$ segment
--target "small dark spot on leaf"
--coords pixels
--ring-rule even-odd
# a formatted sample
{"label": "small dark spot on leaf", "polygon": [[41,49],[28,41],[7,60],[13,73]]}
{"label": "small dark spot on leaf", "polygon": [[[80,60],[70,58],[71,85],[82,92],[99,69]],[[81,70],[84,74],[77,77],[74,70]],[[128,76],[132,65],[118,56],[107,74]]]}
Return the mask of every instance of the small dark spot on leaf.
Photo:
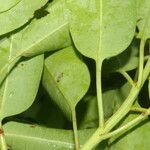
{"label": "small dark spot on leaf", "polygon": [[136,21],[139,22],[144,19],[140,18]]}
{"label": "small dark spot on leaf", "polygon": [[58,76],[56,81],[59,82],[60,82],[60,81],[63,77],[63,73],[60,73]]}
{"label": "small dark spot on leaf", "polygon": [[19,65],[24,66],[24,64],[22,63]]}
{"label": "small dark spot on leaf", "polygon": [[10,97],[14,95],[14,91],[11,91],[9,95]]}

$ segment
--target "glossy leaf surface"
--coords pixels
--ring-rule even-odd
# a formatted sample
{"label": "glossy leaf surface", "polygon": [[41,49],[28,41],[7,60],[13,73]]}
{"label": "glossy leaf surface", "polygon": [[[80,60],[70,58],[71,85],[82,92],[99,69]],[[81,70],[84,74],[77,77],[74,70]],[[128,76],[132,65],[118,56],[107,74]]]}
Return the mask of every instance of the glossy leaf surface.
{"label": "glossy leaf surface", "polygon": [[137,21],[138,19],[137,25],[139,29],[139,33],[138,36],[139,38],[143,38],[143,36],[145,40],[146,39],[150,38],[150,30],[149,32],[150,24],[150,1],[148,0],[138,0],[137,3]]}

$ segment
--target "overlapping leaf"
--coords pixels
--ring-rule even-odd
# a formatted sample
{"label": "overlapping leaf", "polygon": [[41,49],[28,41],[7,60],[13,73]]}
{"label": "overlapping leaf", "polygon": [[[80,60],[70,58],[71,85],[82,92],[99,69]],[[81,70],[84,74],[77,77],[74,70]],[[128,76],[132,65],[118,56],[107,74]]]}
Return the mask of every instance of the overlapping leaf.
{"label": "overlapping leaf", "polygon": [[60,49],[68,46],[71,45],[71,41],[68,29],[68,22],[67,17],[65,14],[65,3],[59,3],[62,1],[60,1],[48,9],[49,10],[49,14],[46,16],[38,20],[33,20],[33,22],[25,29],[17,33],[18,34],[16,35],[21,37],[20,44],[21,45],[20,47],[21,51],[17,52],[12,59],[11,57],[9,64],[7,64],[0,70],[0,74],[1,78],[0,79],[0,84],[2,81],[8,73],[7,68],[7,66],[9,66],[13,67],[16,62],[23,56],[31,56],[43,53],[47,51],[52,51]]}
{"label": "overlapping leaf", "polygon": [[[60,150],[58,149],[65,150],[74,150],[74,143],[73,136],[73,132],[69,130],[64,130],[47,128],[28,124],[24,124],[12,122],[5,124],[4,127],[7,143],[10,149],[19,150],[27,150],[25,149],[34,150],[42,150],[40,149],[49,150]],[[85,130],[79,131],[79,136],[81,144],[82,146],[87,139],[90,137],[94,130],[95,129]]]}
{"label": "overlapping leaf", "polygon": [[17,5],[21,0],[5,0],[5,2],[2,0],[0,0],[0,7],[1,5],[0,9],[0,13],[2,13],[9,10]]}
{"label": "overlapping leaf", "polygon": [[[27,60],[22,61],[15,66],[3,84],[0,88],[1,97],[0,102],[0,120],[1,122],[3,118],[20,113],[26,110],[33,102],[35,98],[36,94],[38,90],[38,86],[40,81],[43,65],[43,56],[37,56],[37,57]],[[7,59],[4,61],[7,61],[13,57],[20,49],[20,36],[16,35],[15,36],[15,40],[12,39],[10,45],[8,50],[7,48]],[[4,50],[6,49],[2,49],[2,51]]]}
{"label": "overlapping leaf", "polygon": [[149,31],[150,25],[150,1],[148,0],[137,0],[137,22],[138,20],[137,25],[139,30],[139,34],[136,36],[139,38],[146,40],[149,38],[150,38],[150,29]]}
{"label": "overlapping leaf", "polygon": [[[32,0],[21,0],[16,6],[9,10],[3,13],[0,13],[0,24],[1,26],[0,31],[0,35],[5,34],[20,27],[26,23],[33,17],[34,13],[34,11],[35,11],[45,5],[48,0],[36,0],[38,1]],[[30,3],[30,7],[29,5]]]}
{"label": "overlapping leaf", "polygon": [[46,89],[52,98],[69,119],[71,119],[71,114],[72,108],[73,110],[79,101],[80,101],[87,91],[89,87],[90,83],[90,77],[88,69],[85,63],[81,60],[79,55],[77,54],[73,48],[74,47],[69,47],[67,48],[55,53],[47,58],[46,57],[45,64],[43,80],[43,84]]}
{"label": "overlapping leaf", "polygon": [[125,1],[119,0],[112,1],[108,0],[92,0],[94,1],[86,0],[79,0],[75,1],[72,1],[70,5],[71,14],[70,27],[74,42],[78,50],[84,55],[91,58],[95,59],[96,61],[100,60],[104,60],[106,58],[114,56],[120,53],[128,47],[134,35],[136,23],[136,13],[135,0],[130,1],[130,0]]}
{"label": "overlapping leaf", "polygon": [[130,47],[125,51],[117,56],[111,58],[105,61],[103,65],[103,70],[104,74],[108,73],[115,72],[130,71],[138,67],[139,60],[138,55],[138,49],[137,45],[138,43],[134,41]]}

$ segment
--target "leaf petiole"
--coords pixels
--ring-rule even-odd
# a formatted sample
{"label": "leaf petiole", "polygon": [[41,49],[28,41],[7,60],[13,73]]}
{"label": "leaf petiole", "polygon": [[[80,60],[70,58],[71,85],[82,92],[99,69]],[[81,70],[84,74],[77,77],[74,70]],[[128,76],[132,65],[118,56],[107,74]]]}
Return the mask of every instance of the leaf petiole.
{"label": "leaf petiole", "polygon": [[77,125],[76,115],[76,111],[74,107],[71,111],[72,111],[72,115],[73,129],[74,134],[75,146],[76,150],[79,150],[80,146],[78,134]]}
{"label": "leaf petiole", "polygon": [[96,84],[97,98],[98,107],[99,119],[99,127],[102,128],[104,127],[104,116],[103,105],[102,94],[101,75],[102,61],[98,61],[97,63],[96,61]]}
{"label": "leaf petiole", "polygon": [[144,64],[144,51],[145,43],[145,39],[141,39],[140,45],[139,56],[139,68],[138,72],[139,70],[138,75],[138,80],[137,84],[139,87],[142,81],[142,79]]}
{"label": "leaf petiole", "polygon": [[135,86],[135,83],[134,82],[127,72],[123,71],[120,71],[120,72],[126,79],[132,86]]}
{"label": "leaf petiole", "polygon": [[130,109],[138,94],[144,83],[148,77],[150,73],[150,58],[149,58],[143,71],[142,81],[140,86],[132,87],[132,88],[127,98],[115,114],[107,121],[104,129],[98,128],[88,141],[87,141],[81,150],[90,150],[95,147],[98,143],[102,141],[103,139],[101,135],[106,134],[122,119],[130,110]]}

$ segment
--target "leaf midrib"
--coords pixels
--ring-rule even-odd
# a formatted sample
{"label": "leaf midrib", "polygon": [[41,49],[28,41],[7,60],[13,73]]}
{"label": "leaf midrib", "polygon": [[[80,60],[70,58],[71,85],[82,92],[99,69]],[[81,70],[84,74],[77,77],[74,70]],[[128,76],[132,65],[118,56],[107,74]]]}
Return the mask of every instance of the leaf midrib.
{"label": "leaf midrib", "polygon": [[45,69],[46,69],[48,74],[49,74],[56,86],[61,95],[65,98],[63,99],[66,99],[68,105],[71,110],[71,105],[67,97],[61,90],[58,85],[56,81],[48,69],[46,65],[45,64]]}
{"label": "leaf midrib", "polygon": [[[7,77],[6,82],[4,84],[4,90],[1,102],[0,109],[0,124],[1,122],[3,118],[2,112],[3,114],[2,109],[3,109],[5,100],[7,88],[8,86],[8,80],[9,82],[8,78],[10,77]],[[12,59],[11,58],[12,52],[11,54],[12,50],[12,43],[11,41],[9,49],[9,53],[8,60]],[[6,69],[9,70],[9,67]],[[14,36],[10,37],[13,38],[13,37]],[[12,39],[11,40],[12,42]]]}
{"label": "leaf midrib", "polygon": [[[100,61],[101,63],[100,56],[103,56],[101,55],[102,43],[102,36],[103,30],[102,32],[103,28],[103,0],[100,0],[100,5],[99,8],[100,8],[99,12],[100,10],[99,14],[100,12],[99,18],[100,16],[99,21],[100,19],[99,26],[100,31],[99,36],[100,39],[99,40],[99,48],[97,54],[97,61],[99,62]],[[98,62],[98,64],[99,64],[99,63]]]}
{"label": "leaf midrib", "polygon": [[39,40],[35,43],[33,44],[29,47],[23,51],[21,51],[20,55],[24,55],[22,54],[24,53],[33,48],[34,48],[35,45],[42,43],[42,41],[43,41],[49,37],[53,34],[55,33],[65,26],[68,25],[68,22],[66,22],[64,23],[54,30],[45,36],[43,36],[45,37]]}
{"label": "leaf midrib", "polygon": [[19,4],[22,0],[19,0],[18,2],[13,5],[9,8],[3,11],[0,11],[0,14],[4,13],[10,10]]}
{"label": "leaf midrib", "polygon": [[141,38],[145,40],[146,40],[145,37],[147,24],[148,24],[150,16],[150,8],[149,8],[145,21],[143,28],[143,30],[141,34]]}
{"label": "leaf midrib", "polygon": [[20,138],[21,138],[29,140],[29,139],[37,141],[36,140],[38,141],[42,141],[47,143],[48,141],[48,143],[52,143],[56,145],[62,145],[70,147],[70,146],[75,147],[73,146],[75,145],[70,143],[64,142],[61,140],[56,140],[46,139],[45,137],[45,139],[41,137],[37,137],[31,136],[33,137],[25,135],[14,134],[6,133],[6,136],[12,137],[15,138],[13,137]]}

